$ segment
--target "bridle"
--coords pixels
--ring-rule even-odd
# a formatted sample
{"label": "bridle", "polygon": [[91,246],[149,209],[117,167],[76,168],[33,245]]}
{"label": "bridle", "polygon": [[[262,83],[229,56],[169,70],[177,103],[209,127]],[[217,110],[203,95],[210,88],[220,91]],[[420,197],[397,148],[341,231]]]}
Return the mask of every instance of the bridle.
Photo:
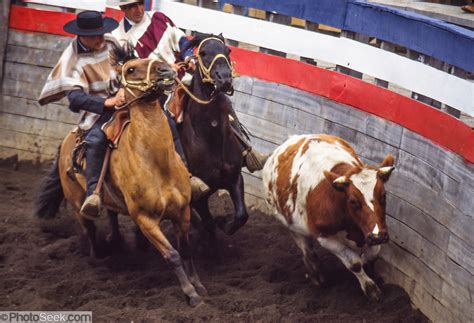
{"label": "bridle", "polygon": [[[135,81],[131,81],[127,80],[125,76],[126,66],[127,63],[124,64],[122,68],[122,73],[121,82],[124,88],[135,98],[121,106],[116,106],[116,110],[125,108],[129,106],[133,103],[145,97],[151,92],[155,91],[158,87],[158,80],[151,80],[151,69],[154,62],[159,61],[155,59],[151,59],[148,64],[146,78],[143,80]],[[133,92],[132,89],[136,89],[144,93],[140,94],[142,95],[138,95]]]}
{"label": "bridle", "polygon": [[213,59],[208,67],[205,66],[202,60],[200,53],[201,48],[204,43],[210,40],[215,40],[225,45],[224,41],[219,38],[215,37],[210,37],[203,40],[198,47],[196,56],[199,64],[198,67],[203,83],[215,84],[216,82],[211,76],[211,71],[215,64],[218,59],[224,59],[227,65],[231,71],[232,78],[236,77],[238,76],[233,66],[225,55],[221,53],[217,54]]}
{"label": "bridle", "polygon": [[122,68],[122,75],[121,82],[125,89],[135,98],[138,96],[131,90],[133,89],[137,89],[142,92],[147,92],[152,89],[157,87],[159,81],[155,80],[151,80],[151,68],[153,63],[157,61],[156,59],[152,59],[148,64],[146,78],[145,80],[133,81],[127,81],[125,76],[126,66],[126,62]]}
{"label": "bridle", "polygon": [[[192,57],[197,58],[198,62],[197,70],[198,69],[203,83],[215,85],[216,81],[211,77],[211,71],[218,59],[224,59],[231,72],[232,79],[238,76],[234,68],[233,64],[230,63],[228,59],[224,54],[220,53],[215,56],[207,68],[203,62],[200,52],[202,47],[204,43],[210,40],[215,40],[225,45],[224,41],[222,39],[215,37],[210,37],[203,40],[199,45],[197,50],[197,54]],[[210,100],[204,100],[197,97],[188,89],[186,85],[181,82],[177,77],[176,80],[180,87],[181,86],[186,93],[196,102],[205,105],[210,103],[216,98],[217,94],[212,94]],[[224,92],[228,95],[233,95],[234,90],[232,88],[226,92]]]}

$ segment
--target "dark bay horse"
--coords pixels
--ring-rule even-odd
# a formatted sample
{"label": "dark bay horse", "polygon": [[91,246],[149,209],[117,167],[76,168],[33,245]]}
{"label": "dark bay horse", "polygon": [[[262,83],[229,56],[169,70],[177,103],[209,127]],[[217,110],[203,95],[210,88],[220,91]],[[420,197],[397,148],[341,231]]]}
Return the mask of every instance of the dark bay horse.
{"label": "dark bay horse", "polygon": [[[170,129],[166,117],[157,102],[159,95],[169,86],[173,86],[176,73],[168,64],[152,60],[133,59],[128,61],[117,61],[115,67],[122,78],[129,104],[130,124],[124,131],[119,146],[111,152],[108,180],[112,192],[105,192],[104,199],[105,208],[125,214],[129,214],[144,235],[163,256],[176,274],[184,294],[188,297],[190,305],[195,306],[202,302],[201,295],[206,295],[207,291],[200,281],[194,267],[191,246],[189,240],[191,190],[188,171],[175,150]],[[89,239],[92,255],[96,252],[95,225],[93,221],[84,217],[79,211],[85,196],[85,183],[84,176],[79,174],[68,176],[68,170],[71,165],[71,152],[75,145],[75,135],[71,133],[66,136],[61,146],[59,156],[40,193],[36,212],[39,217],[53,217],[58,210],[60,202],[65,198],[75,209],[75,215]],[[172,221],[177,238],[177,251],[171,244],[161,230],[160,224],[167,219]],[[113,235],[119,234],[116,213],[112,212]],[[114,57],[131,56],[118,50]]]}
{"label": "dark bay horse", "polygon": [[[229,235],[234,233],[247,222],[248,215],[244,201],[244,181],[241,173],[242,161],[242,148],[231,127],[229,115],[234,114],[231,102],[226,94],[232,95],[233,91],[232,81],[234,76],[234,71],[230,61],[230,50],[225,44],[224,38],[220,36],[197,34],[189,45],[197,48],[197,57],[198,61],[188,94],[184,100],[184,119],[179,128],[179,133],[188,162],[188,166],[191,173],[205,181],[211,189],[209,194],[197,201],[193,201],[192,206],[199,214],[206,230],[210,235],[211,239],[215,238],[216,225]],[[224,189],[228,191],[233,202],[235,213],[233,219],[215,222],[209,211],[208,202],[209,196],[219,189]]]}

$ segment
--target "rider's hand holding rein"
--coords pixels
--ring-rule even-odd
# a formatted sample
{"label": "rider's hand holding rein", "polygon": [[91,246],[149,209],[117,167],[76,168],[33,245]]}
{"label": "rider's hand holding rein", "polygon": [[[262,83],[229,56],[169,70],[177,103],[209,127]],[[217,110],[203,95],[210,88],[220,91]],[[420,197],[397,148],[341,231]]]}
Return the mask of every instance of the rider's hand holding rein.
{"label": "rider's hand holding rein", "polygon": [[107,98],[104,103],[104,106],[108,109],[113,109],[116,107],[118,107],[124,105],[126,102],[125,96],[125,92],[123,88],[121,88],[116,94],[114,97]]}

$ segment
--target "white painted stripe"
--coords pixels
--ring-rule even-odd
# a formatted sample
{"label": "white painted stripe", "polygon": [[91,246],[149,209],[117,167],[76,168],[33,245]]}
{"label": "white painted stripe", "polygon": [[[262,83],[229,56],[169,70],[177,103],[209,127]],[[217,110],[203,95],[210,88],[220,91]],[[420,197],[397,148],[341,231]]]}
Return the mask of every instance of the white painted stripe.
{"label": "white painted stripe", "polygon": [[94,10],[104,12],[106,5],[106,0],[70,0],[66,1],[62,0],[24,0],[24,2],[28,2],[49,5],[63,7],[79,9],[88,10]]}
{"label": "white painted stripe", "polygon": [[315,59],[347,67],[363,73],[389,82],[447,104],[470,115],[474,115],[474,83],[462,79],[405,57],[345,38],[340,38],[260,20],[202,8],[195,6],[164,0],[158,2],[157,7],[172,19],[179,28],[217,34],[222,32],[226,38],[272,49],[291,54]]}

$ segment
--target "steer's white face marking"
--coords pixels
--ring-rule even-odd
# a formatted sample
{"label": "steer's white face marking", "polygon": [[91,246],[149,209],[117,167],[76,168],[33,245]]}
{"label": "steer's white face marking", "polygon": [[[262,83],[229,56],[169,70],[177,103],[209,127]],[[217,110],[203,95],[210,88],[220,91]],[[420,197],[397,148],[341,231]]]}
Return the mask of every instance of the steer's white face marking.
{"label": "steer's white face marking", "polygon": [[377,235],[379,234],[379,228],[377,224],[376,223],[372,232],[372,234]]}
{"label": "steer's white face marking", "polygon": [[351,176],[350,178],[353,184],[362,194],[366,203],[371,210],[374,211],[373,199],[374,197],[374,191],[377,180],[377,171],[369,169],[363,169],[362,171]]}

